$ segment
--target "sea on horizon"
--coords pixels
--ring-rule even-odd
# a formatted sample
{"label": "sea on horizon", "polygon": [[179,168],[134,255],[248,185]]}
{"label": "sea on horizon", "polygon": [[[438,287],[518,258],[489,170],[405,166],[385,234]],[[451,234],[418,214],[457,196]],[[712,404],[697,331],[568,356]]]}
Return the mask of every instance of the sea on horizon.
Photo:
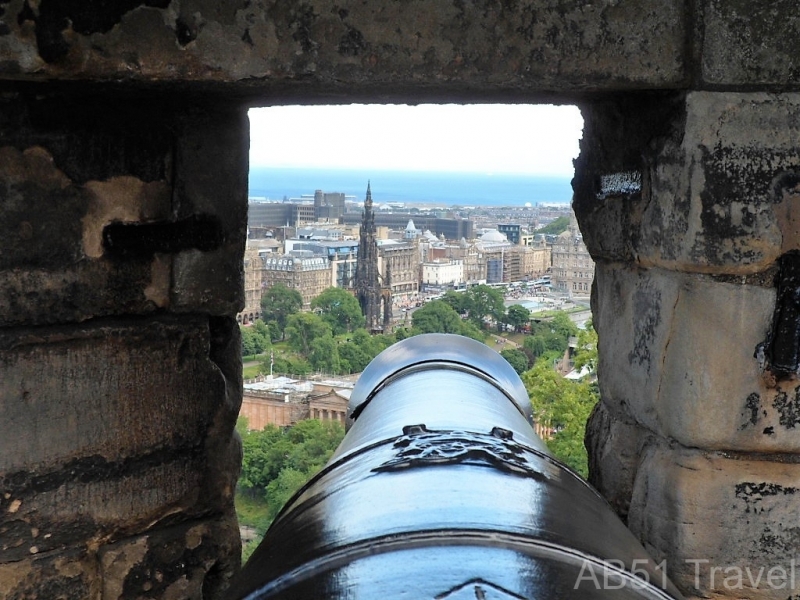
{"label": "sea on horizon", "polygon": [[569,204],[572,198],[571,177],[495,173],[364,170],[345,170],[310,168],[286,168],[252,167],[249,176],[249,198],[279,201],[288,198],[312,197],[316,189],[326,192],[340,192],[359,201],[364,200],[368,180],[370,182],[373,199],[376,204],[391,203],[414,203],[467,206],[520,206],[543,204]]}

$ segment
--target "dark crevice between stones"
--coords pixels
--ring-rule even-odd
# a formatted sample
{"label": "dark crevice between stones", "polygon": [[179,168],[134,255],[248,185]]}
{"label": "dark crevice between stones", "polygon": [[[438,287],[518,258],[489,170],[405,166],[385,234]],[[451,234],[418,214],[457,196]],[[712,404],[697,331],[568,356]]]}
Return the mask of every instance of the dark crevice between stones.
{"label": "dark crevice between stones", "polygon": [[197,32],[196,28],[189,25],[181,16],[176,21],[175,28],[176,36],[179,44],[184,47],[197,38]]}
{"label": "dark crevice between stones", "polygon": [[363,35],[360,31],[349,26],[346,34],[342,36],[338,46],[338,52],[344,56],[356,56],[363,52],[368,47]]}
{"label": "dark crevice between stones", "polygon": [[763,346],[767,369],[773,373],[777,380],[786,380],[796,375],[800,366],[800,251],[794,250],[786,253],[778,259],[778,272],[775,282],[777,288],[776,301],[771,330]]}
{"label": "dark crevice between stones", "polygon": [[110,461],[104,457],[98,455],[76,458],[68,462],[55,471],[40,473],[21,471],[7,474],[0,478],[0,487],[9,497],[0,497],[0,508],[4,513],[13,500],[29,494],[40,494],[53,491],[65,484],[77,482],[85,484],[112,480],[137,475],[171,462],[194,462],[203,455],[202,448],[198,446],[176,448],[160,449],[145,454],[116,461]]}
{"label": "dark crevice between stones", "polygon": [[103,229],[103,243],[106,253],[111,257],[125,259],[148,257],[156,253],[175,253],[186,250],[195,249],[206,252],[219,248],[224,240],[222,225],[217,217],[205,215],[197,215],[171,222],[163,221],[148,223],[111,223]]}
{"label": "dark crevice between stones", "polygon": [[757,273],[743,275],[725,274],[709,274],[708,276],[716,282],[723,283],[746,285],[761,287],[774,287],[779,270],[778,265],[774,265],[764,270]]}

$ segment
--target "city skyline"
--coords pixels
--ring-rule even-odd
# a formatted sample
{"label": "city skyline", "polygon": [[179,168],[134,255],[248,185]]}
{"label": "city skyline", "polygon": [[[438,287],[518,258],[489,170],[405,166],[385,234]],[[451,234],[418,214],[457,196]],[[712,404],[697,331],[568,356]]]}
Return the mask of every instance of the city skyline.
{"label": "city skyline", "polygon": [[356,168],[407,171],[470,172],[490,174],[526,174],[548,176],[571,176],[574,171],[572,160],[577,157],[584,122],[576,106],[531,105],[348,105],[326,106],[281,106],[249,110],[251,132],[250,167],[351,169]]}

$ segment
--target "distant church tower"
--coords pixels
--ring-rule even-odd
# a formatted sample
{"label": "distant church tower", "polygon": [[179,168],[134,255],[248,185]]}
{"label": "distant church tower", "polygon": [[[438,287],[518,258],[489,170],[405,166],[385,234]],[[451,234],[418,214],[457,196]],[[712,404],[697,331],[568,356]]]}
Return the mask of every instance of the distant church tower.
{"label": "distant church tower", "polygon": [[[387,296],[381,286],[381,279],[378,266],[378,249],[370,185],[368,181],[361,226],[355,280],[355,289],[357,298],[366,321],[366,328],[371,332],[389,332],[391,325],[391,294]],[[382,300],[385,304],[382,311]]]}

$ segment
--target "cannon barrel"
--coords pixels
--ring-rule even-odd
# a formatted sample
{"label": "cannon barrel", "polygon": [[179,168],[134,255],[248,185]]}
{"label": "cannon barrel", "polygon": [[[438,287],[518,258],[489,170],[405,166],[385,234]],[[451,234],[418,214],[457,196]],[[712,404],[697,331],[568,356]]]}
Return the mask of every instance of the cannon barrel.
{"label": "cannon barrel", "polygon": [[348,407],[348,434],[327,465],[286,504],[232,587],[230,598],[319,600],[326,599],[559,599],[572,598],[657,599],[680,598],[679,593],[601,496],[579,476],[552,457],[532,429],[530,403],[520,378],[497,353],[475,340],[447,334],[427,334],[403,340],[384,351],[364,371],[354,389]]}

